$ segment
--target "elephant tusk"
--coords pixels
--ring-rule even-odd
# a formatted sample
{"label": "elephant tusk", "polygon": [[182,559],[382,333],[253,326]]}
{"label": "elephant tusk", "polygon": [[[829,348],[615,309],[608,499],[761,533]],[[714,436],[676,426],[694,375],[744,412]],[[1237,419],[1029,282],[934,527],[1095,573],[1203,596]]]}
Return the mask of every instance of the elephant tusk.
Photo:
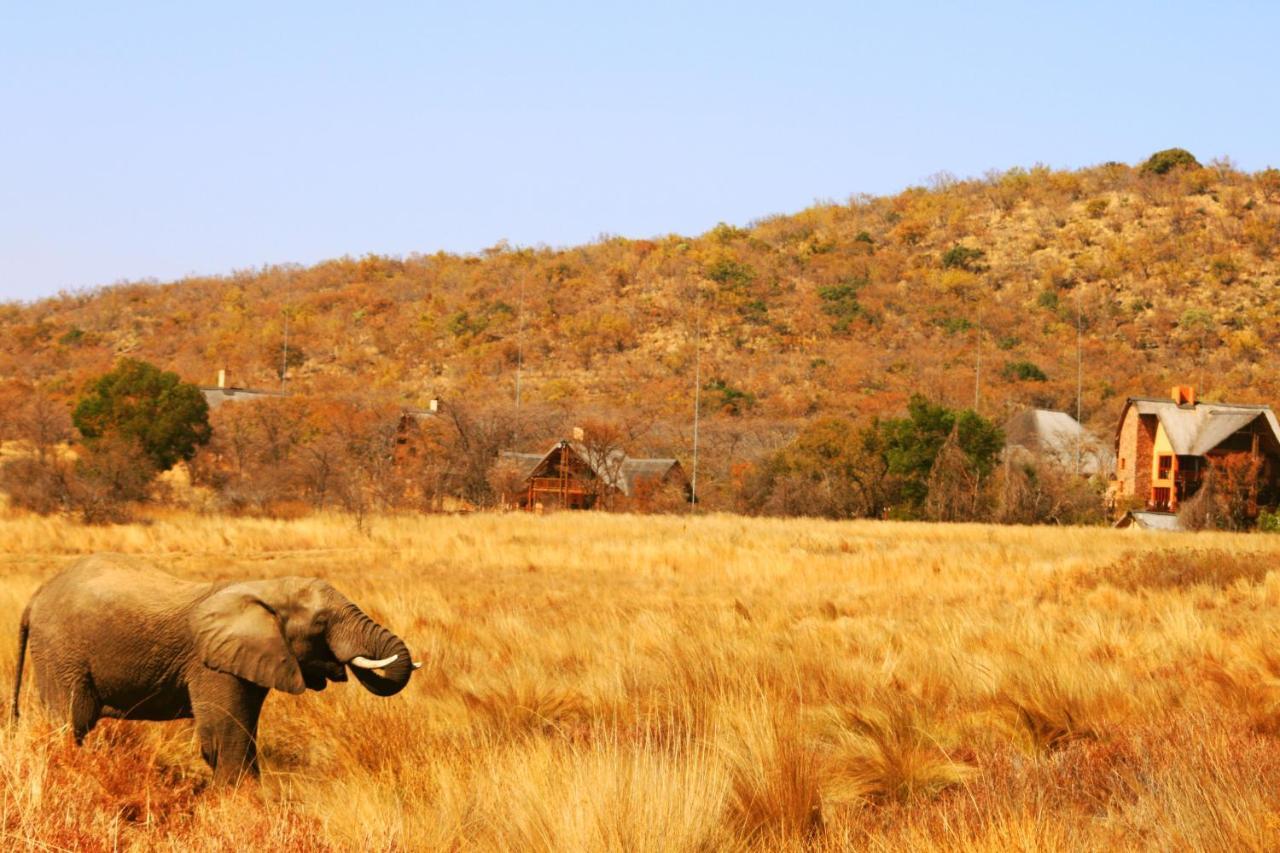
{"label": "elephant tusk", "polygon": [[364,669],[378,669],[389,665],[398,659],[398,654],[393,654],[392,656],[381,660],[372,660],[362,656],[357,656],[351,659],[350,665]]}
{"label": "elephant tusk", "polygon": [[413,662],[412,666],[414,670],[420,669],[423,665],[422,662]]}

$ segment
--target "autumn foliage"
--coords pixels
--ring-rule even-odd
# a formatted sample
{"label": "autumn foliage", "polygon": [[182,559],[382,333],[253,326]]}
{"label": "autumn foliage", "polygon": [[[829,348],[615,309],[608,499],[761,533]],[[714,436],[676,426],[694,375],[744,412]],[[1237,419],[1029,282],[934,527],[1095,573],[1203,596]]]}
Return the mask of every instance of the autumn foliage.
{"label": "autumn foliage", "polygon": [[[607,237],[573,248],[495,246],[473,255],[342,258],[307,267],[276,266],[161,284],[130,283],[0,307],[0,375],[68,404],[124,356],[148,361],[191,381],[210,383],[221,368],[237,386],[279,388],[284,322],[290,323],[286,389],[307,399],[349,401],[360,410],[423,406],[434,397],[477,416],[458,443],[469,448],[541,449],[587,418],[649,425],[626,450],[632,455],[673,456],[691,464],[695,360],[700,362],[699,494],[705,508],[732,508],[742,479],[817,418],[840,417],[859,424],[903,415],[913,394],[955,410],[970,409],[998,424],[1023,405],[1075,410],[1077,329],[1082,341],[1084,423],[1106,437],[1125,395],[1159,393],[1177,381],[1197,385],[1204,400],[1280,401],[1280,377],[1265,367],[1280,338],[1270,294],[1280,276],[1280,185],[1275,170],[1246,174],[1224,159],[1208,164],[1164,151],[1140,169],[1115,162],[1076,171],[1017,168],[965,181],[944,175],[890,197],[854,197],[695,236]],[[461,499],[476,501],[491,492],[487,471],[453,459],[430,475]],[[303,476],[293,460],[290,477],[307,479],[305,502],[327,505],[344,500],[315,471]],[[237,471],[249,503],[257,502],[251,472]]]}

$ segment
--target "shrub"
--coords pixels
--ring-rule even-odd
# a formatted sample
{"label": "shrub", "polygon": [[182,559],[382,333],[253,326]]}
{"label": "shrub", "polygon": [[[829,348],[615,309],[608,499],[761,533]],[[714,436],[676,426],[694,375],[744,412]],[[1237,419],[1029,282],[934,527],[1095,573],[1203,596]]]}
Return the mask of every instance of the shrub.
{"label": "shrub", "polygon": [[1048,377],[1037,365],[1028,361],[1018,361],[1005,364],[1001,371],[1004,378],[1010,380],[1045,382]]}
{"label": "shrub", "polygon": [[1211,529],[1232,530],[1243,530],[1252,526],[1256,508],[1254,502],[1258,489],[1261,461],[1243,454],[1211,459],[1200,489],[1182,504],[1179,510],[1179,518],[1184,527],[1193,530]]}
{"label": "shrub", "polygon": [[957,244],[942,254],[941,261],[942,268],[947,269],[954,268],[977,272],[985,269],[985,265],[980,263],[986,255],[983,249],[972,248]]}
{"label": "shrub", "polygon": [[1280,532],[1280,509],[1275,510],[1262,510],[1259,514],[1257,520],[1257,529],[1262,532],[1270,532],[1268,533]]}
{"label": "shrub", "polygon": [[822,311],[833,318],[832,329],[839,332],[847,332],[854,321],[868,315],[858,300],[858,291],[867,284],[867,278],[844,278],[839,283],[818,289],[818,295],[823,301]]}
{"label": "shrub", "polygon": [[730,386],[723,378],[715,378],[703,386],[703,390],[717,395],[718,399],[712,397],[717,409],[727,414],[736,416],[751,408],[755,405],[755,397],[752,393]]}
{"label": "shrub", "polygon": [[705,274],[707,278],[729,288],[742,288],[748,286],[754,281],[756,274],[751,266],[739,262],[731,258],[720,258],[706,267]]}
{"label": "shrub", "polygon": [[1142,164],[1139,170],[1142,174],[1164,175],[1178,168],[1200,168],[1201,164],[1197,160],[1189,151],[1181,148],[1171,148],[1154,153]]}
{"label": "shrub", "polygon": [[70,506],[72,472],[69,465],[52,457],[24,457],[7,461],[0,469],[0,487],[8,496],[13,506],[42,515],[49,515],[60,511]]}

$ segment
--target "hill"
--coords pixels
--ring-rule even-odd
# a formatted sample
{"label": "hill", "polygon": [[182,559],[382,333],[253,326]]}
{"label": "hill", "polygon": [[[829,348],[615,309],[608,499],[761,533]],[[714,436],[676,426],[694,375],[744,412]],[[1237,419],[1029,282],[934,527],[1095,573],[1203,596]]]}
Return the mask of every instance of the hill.
{"label": "hill", "polygon": [[969,181],[943,175],[891,197],[857,197],[739,226],[721,225],[698,237],[602,238],[592,244],[564,249],[495,246],[475,255],[343,258],[307,267],[277,266],[165,283],[121,284],[30,303],[0,305],[0,377],[68,397],[122,356],[140,357],[207,385],[222,368],[237,386],[277,387],[287,318],[290,389],[311,394],[356,395],[413,406],[435,397],[455,406],[503,406],[514,400],[518,364],[522,404],[542,417],[524,440],[539,445],[576,420],[597,416],[632,424],[638,450],[688,457],[696,336],[700,333],[708,486],[727,482],[734,467],[779,445],[805,420],[822,414],[860,417],[899,412],[913,392],[998,419],[1026,404],[1075,410],[1077,320],[1082,330],[1083,420],[1105,437],[1128,394],[1163,393],[1175,382],[1195,384],[1202,399],[1280,401],[1280,377],[1266,362],[1280,335],[1280,318],[1271,307],[1280,293],[1280,170],[1244,174],[1225,161],[1204,168],[1191,161],[1165,170],[1112,163],[1082,170],[1016,169]]}

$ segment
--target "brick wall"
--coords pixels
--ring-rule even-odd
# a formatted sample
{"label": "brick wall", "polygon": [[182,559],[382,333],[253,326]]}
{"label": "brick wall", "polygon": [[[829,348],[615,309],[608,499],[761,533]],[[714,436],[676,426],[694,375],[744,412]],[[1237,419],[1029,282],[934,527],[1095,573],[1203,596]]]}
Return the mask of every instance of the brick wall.
{"label": "brick wall", "polygon": [[1140,416],[1136,407],[1130,406],[1127,411],[1119,432],[1116,465],[1116,497],[1119,501],[1136,495],[1144,504],[1150,498],[1152,453],[1157,422],[1157,417],[1153,415]]}

